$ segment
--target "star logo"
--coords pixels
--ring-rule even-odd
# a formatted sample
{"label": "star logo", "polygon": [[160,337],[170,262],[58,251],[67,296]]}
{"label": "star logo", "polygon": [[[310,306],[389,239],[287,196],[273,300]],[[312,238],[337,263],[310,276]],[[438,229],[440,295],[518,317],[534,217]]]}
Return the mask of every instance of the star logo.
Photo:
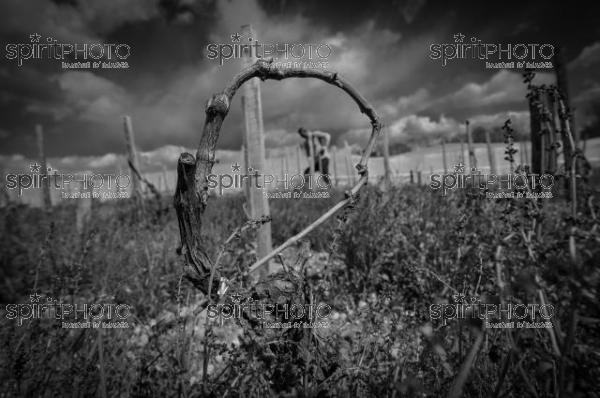
{"label": "star logo", "polygon": [[454,35],[454,39],[456,43],[463,43],[463,41],[465,37],[466,36],[461,33],[458,33]]}
{"label": "star logo", "polygon": [[230,295],[231,300],[235,303],[233,304],[239,304],[239,303],[241,299],[241,295],[239,293],[235,293]]}
{"label": "star logo", "polygon": [[32,43],[39,43],[41,36],[40,34],[34,33],[35,34],[31,34],[30,37]]}
{"label": "star logo", "polygon": [[37,294],[37,292],[35,293],[30,295],[30,301],[34,303],[38,303],[40,301],[41,295]]}
{"label": "star logo", "polygon": [[30,168],[31,172],[35,173],[39,173],[41,168],[40,164],[34,162],[30,164]]}
{"label": "star logo", "polygon": [[455,173],[459,173],[460,174],[464,173],[465,167],[465,165],[461,162],[457,163],[454,168]]}
{"label": "star logo", "polygon": [[232,167],[232,171],[235,172],[239,172],[241,168],[239,164],[238,163],[237,161],[236,163],[231,166]]}
{"label": "star logo", "polygon": [[465,294],[461,293],[457,293],[452,296],[455,303],[461,303],[465,302]]}
{"label": "star logo", "polygon": [[231,35],[231,41],[234,42],[240,42],[241,38],[241,36],[237,33]]}

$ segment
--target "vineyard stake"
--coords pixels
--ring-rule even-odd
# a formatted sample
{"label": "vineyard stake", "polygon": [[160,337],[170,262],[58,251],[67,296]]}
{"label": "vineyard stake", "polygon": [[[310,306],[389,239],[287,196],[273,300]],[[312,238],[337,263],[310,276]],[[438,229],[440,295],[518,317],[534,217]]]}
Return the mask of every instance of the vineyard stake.
{"label": "vineyard stake", "polygon": [[139,167],[135,145],[134,135],[131,118],[126,115],[124,118],[124,122],[125,136],[127,148],[128,156],[128,161],[130,168],[132,179],[132,194],[136,200],[141,199],[141,185],[139,177],[132,168],[139,170]]}
{"label": "vineyard stake", "polygon": [[44,142],[44,137],[42,125],[38,124],[36,126],[36,131],[38,151],[39,156],[41,165],[41,174],[45,177],[42,191],[42,195],[43,205],[47,212],[51,209],[52,204],[49,187],[50,184],[48,178],[48,174],[46,158]]}
{"label": "vineyard stake", "polygon": [[[264,130],[260,84],[260,80],[252,77],[242,88],[242,103],[245,125],[246,161],[247,165],[261,174],[266,173],[265,147],[264,140]],[[271,216],[267,197],[263,194],[262,189],[257,187],[258,184],[248,184],[246,199],[250,216],[253,220]],[[272,250],[271,223],[265,223],[260,226],[256,232],[257,247],[256,252],[259,259]],[[255,53],[251,50],[242,57],[242,67],[249,67],[257,59]],[[255,32],[251,25],[243,25],[242,30],[244,36],[256,38]],[[262,278],[270,273],[268,264],[261,273],[260,277]]]}

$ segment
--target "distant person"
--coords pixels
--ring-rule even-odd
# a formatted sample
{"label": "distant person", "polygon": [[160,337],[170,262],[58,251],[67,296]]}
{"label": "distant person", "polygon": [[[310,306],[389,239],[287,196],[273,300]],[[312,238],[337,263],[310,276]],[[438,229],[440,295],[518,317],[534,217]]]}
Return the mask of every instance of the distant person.
{"label": "distant person", "polygon": [[[319,131],[309,131],[303,127],[298,128],[298,134],[304,138],[303,146],[309,161],[314,163],[314,170],[320,172],[323,176],[323,180],[330,186],[329,167],[329,163],[330,157],[328,148],[330,144],[331,138],[330,134]],[[304,172],[305,177],[310,176],[310,165]],[[311,144],[312,146],[312,159],[310,159],[311,155]]]}

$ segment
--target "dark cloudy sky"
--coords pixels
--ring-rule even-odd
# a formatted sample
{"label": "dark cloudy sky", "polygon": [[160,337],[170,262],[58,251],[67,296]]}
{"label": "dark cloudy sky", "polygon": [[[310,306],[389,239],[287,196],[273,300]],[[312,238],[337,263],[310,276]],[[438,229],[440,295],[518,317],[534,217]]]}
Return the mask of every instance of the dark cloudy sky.
{"label": "dark cloudy sky", "polygon": [[[488,129],[511,117],[518,128],[527,129],[528,116],[521,76],[511,71],[485,69],[481,61],[456,61],[445,67],[428,57],[431,43],[451,43],[456,32],[492,43],[556,43],[563,46],[569,72],[571,94],[579,126],[593,128],[599,124],[600,94],[600,45],[599,2],[487,1],[436,2],[419,0],[374,1],[268,0],[207,1],[203,0],[64,0],[60,1],[4,0],[0,4],[0,32],[3,56],[0,65],[0,154],[22,154],[29,157],[35,153],[34,124],[41,123],[45,127],[48,156],[95,155],[123,151],[122,114],[132,115],[138,146],[145,151],[169,144],[195,147],[204,121],[204,104],[211,94],[221,90],[241,65],[231,60],[222,67],[206,58],[205,46],[212,42],[230,43],[230,36],[244,24],[252,22],[260,41],[274,43],[328,43],[333,49],[329,67],[348,78],[374,104],[390,130],[393,142],[424,143],[437,137],[455,135],[465,118]],[[269,147],[297,142],[296,129],[300,126],[332,132],[337,143],[363,141],[368,125],[348,97],[318,81],[290,80],[264,83],[262,89],[265,128]],[[64,71],[55,60],[31,60],[20,67],[5,58],[7,43],[27,43],[32,32],[68,43],[126,43],[132,47],[128,70]],[[241,146],[242,124],[240,101],[238,96],[222,129],[219,148],[236,149]],[[540,81],[552,81],[551,74],[539,75]]]}

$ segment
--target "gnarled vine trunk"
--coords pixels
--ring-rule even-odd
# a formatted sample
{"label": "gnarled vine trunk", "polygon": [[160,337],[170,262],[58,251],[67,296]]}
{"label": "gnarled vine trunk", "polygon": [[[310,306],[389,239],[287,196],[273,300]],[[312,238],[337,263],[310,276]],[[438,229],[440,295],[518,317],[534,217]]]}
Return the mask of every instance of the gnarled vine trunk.
{"label": "gnarled vine trunk", "polygon": [[[215,149],[222,124],[228,112],[233,98],[238,89],[246,82],[255,77],[262,79],[282,80],[288,78],[316,78],[342,89],[356,102],[360,111],[370,119],[372,131],[369,141],[363,151],[361,159],[356,168],[360,177],[357,183],[347,193],[346,199],[342,200],[309,226],[251,266],[249,271],[254,272],[270,259],[325,221],[351,200],[368,179],[367,162],[382,127],[381,123],[374,109],[351,85],[336,73],[318,70],[307,70],[299,68],[276,68],[271,60],[260,59],[251,66],[241,71],[223,91],[212,96],[205,108],[206,118],[196,157],[188,153],[182,153],[178,161],[177,170],[178,178],[174,204],[177,213],[181,238],[181,248],[177,251],[185,256],[185,277],[204,293],[215,292],[214,286],[209,289],[210,276],[213,265],[205,250],[201,236],[202,216],[207,206],[208,192],[208,177],[215,162]],[[218,270],[215,270],[212,280],[219,281]]]}

